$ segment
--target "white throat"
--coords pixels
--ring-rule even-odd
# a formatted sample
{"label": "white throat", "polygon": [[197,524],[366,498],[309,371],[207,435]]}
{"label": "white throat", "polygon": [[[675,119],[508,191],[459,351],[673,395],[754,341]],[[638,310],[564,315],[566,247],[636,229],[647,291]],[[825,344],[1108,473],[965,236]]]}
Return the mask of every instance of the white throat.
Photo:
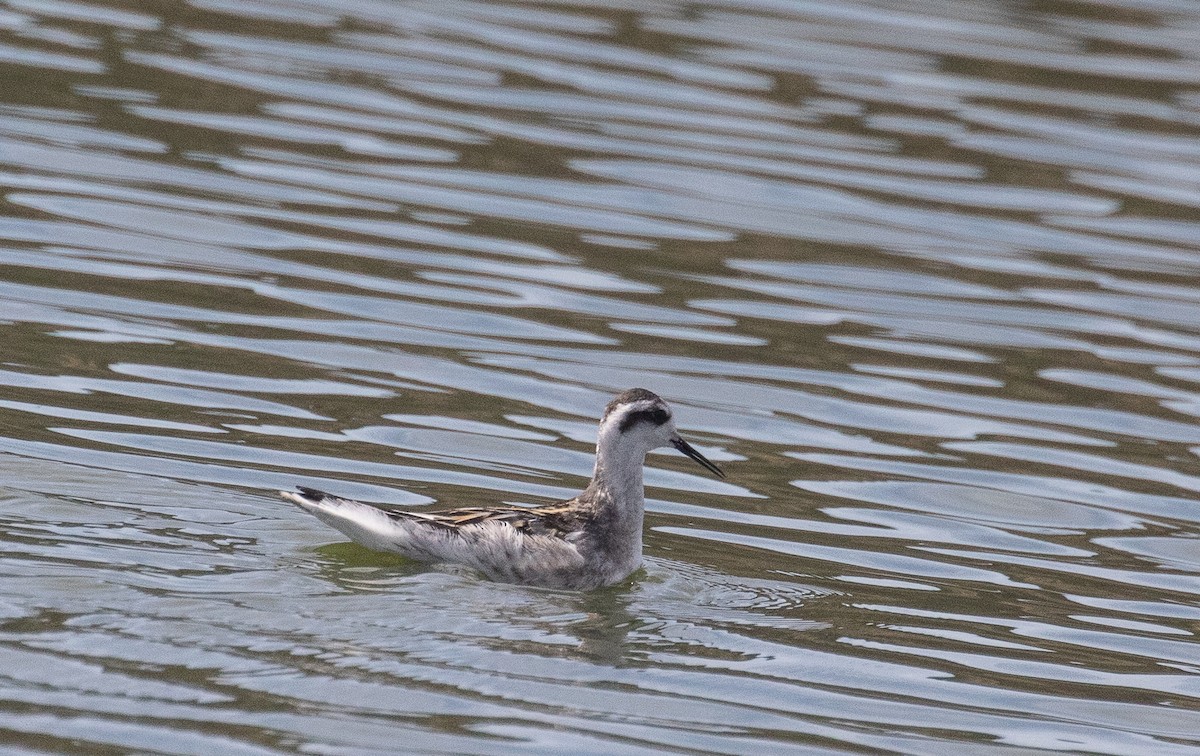
{"label": "white throat", "polygon": [[609,423],[600,429],[596,452],[596,459],[591,487],[601,489],[614,499],[614,503],[624,510],[635,510],[639,515],[644,506],[644,494],[643,473],[646,451],[635,439],[625,437]]}

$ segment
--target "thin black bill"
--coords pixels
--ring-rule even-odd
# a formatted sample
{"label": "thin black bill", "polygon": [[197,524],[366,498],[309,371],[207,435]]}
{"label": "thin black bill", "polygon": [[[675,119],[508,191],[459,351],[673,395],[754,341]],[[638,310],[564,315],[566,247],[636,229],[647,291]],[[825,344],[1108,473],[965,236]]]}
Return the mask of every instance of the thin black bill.
{"label": "thin black bill", "polygon": [[705,457],[693,447],[681,438],[677,437],[671,441],[672,445],[681,452],[692,459],[711,472],[721,478],[725,478],[725,474],[712,462]]}

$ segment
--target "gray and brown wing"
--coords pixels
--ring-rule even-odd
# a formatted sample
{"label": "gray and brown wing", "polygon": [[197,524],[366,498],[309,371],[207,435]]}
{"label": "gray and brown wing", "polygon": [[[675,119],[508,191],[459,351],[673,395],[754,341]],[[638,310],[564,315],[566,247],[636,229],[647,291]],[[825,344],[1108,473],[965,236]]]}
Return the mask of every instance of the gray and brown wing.
{"label": "gray and brown wing", "polygon": [[281,492],[282,496],[369,549],[400,554],[422,562],[451,562],[469,565],[495,580],[577,589],[599,586],[607,579],[607,573],[593,571],[573,535],[589,525],[588,509],[574,501],[539,507],[499,506],[455,509],[437,512],[415,512],[389,509],[331,496],[312,488],[299,488],[298,492]]}
{"label": "gray and brown wing", "polygon": [[454,531],[467,526],[491,522],[504,523],[521,532],[531,535],[544,535],[562,538],[582,527],[584,517],[569,501],[556,504],[538,507],[507,506],[464,508],[434,512],[419,512],[384,509],[385,514],[395,519],[420,522]]}

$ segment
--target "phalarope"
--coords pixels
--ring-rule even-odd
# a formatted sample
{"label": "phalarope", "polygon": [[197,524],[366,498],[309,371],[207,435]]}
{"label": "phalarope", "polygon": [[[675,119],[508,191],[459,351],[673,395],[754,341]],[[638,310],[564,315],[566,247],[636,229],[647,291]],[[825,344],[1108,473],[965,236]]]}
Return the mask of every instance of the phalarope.
{"label": "phalarope", "polygon": [[421,562],[466,564],[493,580],[576,590],[594,589],[621,581],[641,565],[644,505],[643,464],[648,450],[671,445],[722,479],[725,473],[678,435],[669,405],[649,390],[634,388],[621,393],[608,404],[600,422],[593,477],[585,490],[571,500],[545,506],[527,507],[504,505],[425,513],[386,509],[332,496],[312,488],[298,487],[298,492],[279,492],[284,497],[368,548],[400,554]]}

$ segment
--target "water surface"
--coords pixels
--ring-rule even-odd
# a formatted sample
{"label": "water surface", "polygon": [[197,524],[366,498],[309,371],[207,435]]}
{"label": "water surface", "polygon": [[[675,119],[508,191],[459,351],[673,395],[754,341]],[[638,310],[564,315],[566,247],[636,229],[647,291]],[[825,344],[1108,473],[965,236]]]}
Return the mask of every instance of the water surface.
{"label": "water surface", "polygon": [[[0,13],[0,484],[6,535],[0,542],[0,743],[16,752],[161,753],[601,753],[992,752],[1193,753],[1200,744],[1200,221],[1200,8],[1181,1],[833,3],[409,2],[259,0],[132,3],[10,0]],[[298,483],[411,508],[561,500],[587,483],[597,417],[613,393],[636,385],[670,399],[683,432],[730,474],[720,482],[672,452],[650,456],[645,568],[624,584],[588,595],[508,586],[363,550],[274,495]]]}

